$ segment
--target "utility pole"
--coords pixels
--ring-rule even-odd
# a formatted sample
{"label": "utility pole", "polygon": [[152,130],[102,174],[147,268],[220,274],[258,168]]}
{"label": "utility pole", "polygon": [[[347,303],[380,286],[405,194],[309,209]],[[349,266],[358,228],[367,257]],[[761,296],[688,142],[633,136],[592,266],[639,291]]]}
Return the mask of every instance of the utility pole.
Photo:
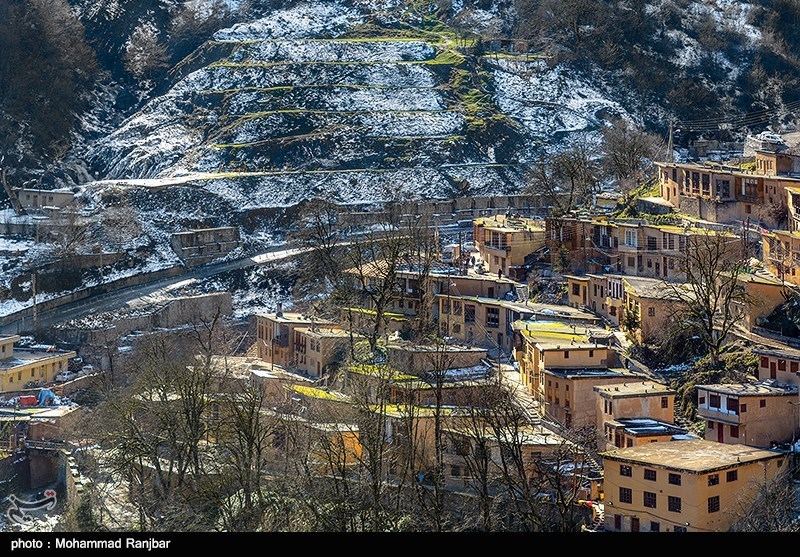
{"label": "utility pole", "polygon": [[667,158],[668,162],[673,163],[674,161],[674,152],[673,129],[674,121],[670,119],[669,126],[668,138],[667,151]]}

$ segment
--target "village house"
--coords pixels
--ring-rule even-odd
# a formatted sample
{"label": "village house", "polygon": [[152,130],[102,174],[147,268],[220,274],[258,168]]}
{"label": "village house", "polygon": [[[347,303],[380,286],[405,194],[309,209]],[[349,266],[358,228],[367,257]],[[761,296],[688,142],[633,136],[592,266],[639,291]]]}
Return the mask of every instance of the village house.
{"label": "village house", "polygon": [[315,318],[297,313],[283,312],[279,303],[276,313],[263,314],[257,315],[257,351],[258,357],[268,363],[273,364],[289,369],[297,366],[297,343],[298,339],[294,334],[295,330],[319,327],[333,328],[337,327],[333,322]]}
{"label": "village house", "polygon": [[315,378],[321,377],[337,366],[345,356],[351,343],[363,339],[360,335],[356,334],[338,327],[321,327],[314,326],[295,328],[293,333],[294,339],[294,353],[293,360],[298,371]]}
{"label": "village house", "polygon": [[545,243],[545,229],[543,221],[519,217],[498,215],[489,217],[483,217],[475,219],[473,225],[473,239],[480,258],[484,263],[489,274],[509,277],[513,279],[524,281],[527,277],[528,267],[535,252],[544,247]]}
{"label": "village house", "polygon": [[419,375],[429,372],[460,368],[467,368],[480,365],[487,357],[487,349],[478,347],[452,344],[424,345],[406,341],[391,341],[386,344],[387,362],[394,368],[408,374]]}
{"label": "village house", "polygon": [[615,326],[619,326],[623,308],[624,286],[623,282],[624,276],[612,274],[588,274],[580,276],[568,275],[563,276],[567,279],[567,286],[568,304],[572,307],[586,309],[602,317]]}
{"label": "village house", "polygon": [[[435,433],[437,412],[435,408],[408,404],[380,404],[370,407],[372,418],[380,420],[380,428],[384,442],[391,446],[384,452],[387,463],[386,471],[391,475],[395,475],[404,469],[417,473],[426,473],[433,470],[436,462]],[[439,408],[439,422],[444,430],[457,425],[458,420],[469,413],[468,409],[452,406]]]}
{"label": "village house", "polygon": [[750,329],[760,324],[761,319],[767,317],[780,305],[785,302],[791,291],[782,281],[766,273],[743,272],[739,274],[737,278],[746,298],[744,302],[739,301],[735,302],[742,317],[743,324]]}
{"label": "village house", "polygon": [[767,270],[781,280],[800,287],[800,232],[784,230],[762,230],[762,260]]}
{"label": "village house", "polygon": [[431,366],[428,370],[409,373],[401,371],[390,365],[357,364],[346,367],[341,389],[359,400],[367,400],[372,403],[378,403],[381,398],[392,404],[407,404],[419,406],[436,405],[437,396],[441,396],[440,402],[444,405],[459,405],[466,404],[477,406],[482,404],[481,394],[497,381],[492,379],[495,369],[487,362],[464,368],[451,368],[436,370]]}
{"label": "village house", "polygon": [[753,352],[759,357],[757,373],[758,381],[774,380],[776,384],[783,385],[800,385],[800,350],[788,347],[779,348],[769,347],[756,348]]}
{"label": "village house", "polygon": [[[511,481],[519,481],[519,471],[516,466],[508,462],[504,468],[501,452],[505,446],[519,447],[524,472],[528,481],[534,483],[543,482],[542,491],[546,493],[547,482],[541,478],[543,472],[549,473],[549,467],[560,465],[565,468],[565,456],[568,451],[563,450],[569,442],[557,434],[541,426],[528,426],[500,431],[499,435],[492,427],[478,424],[463,425],[459,427],[450,427],[444,430],[445,439],[443,459],[445,483],[447,488],[457,490],[480,489],[481,483],[485,482],[490,491],[494,494],[503,475],[508,474],[512,475]],[[598,483],[595,479],[581,498],[594,500],[598,494]],[[561,451],[561,462],[555,463],[555,454]],[[576,468],[581,468],[581,463],[577,463]]]}
{"label": "village house", "polygon": [[356,410],[352,405],[350,398],[346,394],[332,389],[316,387],[316,386],[298,383],[284,385],[292,402],[288,407],[295,413],[315,422],[348,422],[355,421],[356,415]]}
{"label": "village house", "polygon": [[0,336],[0,392],[15,391],[34,386],[43,386],[54,382],[58,374],[68,369],[69,360],[77,356],[76,352],[59,350],[54,347],[15,348],[14,344],[21,339],[18,335]]}
{"label": "village house", "polygon": [[604,385],[619,384],[641,380],[641,376],[624,368],[584,368],[572,367],[568,368],[544,367],[541,376],[543,396],[540,401],[542,411],[545,415],[567,427],[596,427],[598,416],[597,395],[593,388]]}
{"label": "village house", "polygon": [[551,219],[547,220],[547,235],[553,267],[584,274],[589,273],[612,273],[677,281],[686,278],[682,267],[685,251],[692,242],[701,242],[723,235],[731,241],[730,252],[733,256],[741,251],[741,239],[729,232],[700,227],[697,223],[683,225],[653,224],[638,219],[609,219],[605,217]]}
{"label": "village house", "polygon": [[762,230],[762,259],[768,270],[780,280],[784,280],[795,285],[800,285],[800,183],[794,186],[786,188],[788,220],[788,225],[786,229],[775,227],[770,230]]}
{"label": "village house", "polygon": [[697,390],[698,402],[697,409],[698,417],[706,420],[705,439],[721,443],[742,444],[758,447],[770,447],[774,444],[792,441],[796,438],[798,432],[800,403],[797,386],[779,386],[768,381],[759,383],[698,385]]}
{"label": "village house", "polygon": [[700,437],[688,434],[688,430],[673,423],[649,418],[620,418],[615,420],[604,422],[605,450],[611,450],[615,448],[631,447],[654,442],[662,442]]}
{"label": "village house", "polygon": [[519,321],[514,323],[515,337],[514,356],[519,366],[521,381],[536,398],[543,399],[545,395],[541,379],[544,369],[548,367],[570,367],[603,369],[616,366],[619,359],[614,348],[615,339],[612,333],[598,327],[558,321]]}
{"label": "village house", "polygon": [[796,171],[798,156],[758,149],[755,153],[755,170],[747,170],[724,164],[709,164],[656,162],[659,179],[660,195],[682,213],[713,222],[732,224],[750,222],[770,228],[784,227],[786,211],[786,189],[800,184],[800,176]]}
{"label": "village house", "polygon": [[[457,296],[471,296],[504,299],[511,294],[515,296],[520,283],[505,277],[500,277],[496,274],[479,274],[472,272],[465,273],[450,267],[443,267],[439,265],[433,265],[426,276],[418,269],[404,265],[395,271],[396,284],[391,301],[387,308],[389,312],[407,317],[414,317],[420,314],[424,296],[426,304],[430,304],[429,311],[436,311],[435,296],[441,294],[449,294]],[[353,268],[343,271],[359,291],[363,289],[362,279],[368,287],[375,285],[382,278],[381,271],[384,262],[377,262],[360,269]],[[374,309],[369,297],[364,294],[360,302],[362,307],[368,310]]]}
{"label": "village house", "polygon": [[513,325],[516,321],[541,319],[549,321],[556,320],[581,324],[591,324],[600,322],[597,317],[574,308],[544,304],[518,302],[477,297],[438,295],[439,312],[439,325],[441,334],[446,337],[451,337],[463,343],[489,349],[493,355],[500,351],[509,355],[514,348],[514,330]]}
{"label": "village house", "polygon": [[667,325],[685,305],[670,289],[683,287],[674,283],[670,285],[660,280],[637,277],[626,277],[622,280],[624,289],[623,304],[623,311],[626,316],[621,322],[622,328],[632,332],[639,343],[646,343],[662,337],[667,332]]}
{"label": "village house", "polygon": [[787,469],[785,454],[741,445],[731,445],[698,439],[644,444],[628,448],[615,449],[602,454],[604,462],[605,524],[606,531],[647,532],[703,532],[726,531],[737,519],[740,512],[756,497],[766,481],[771,480]]}
{"label": "village house", "polygon": [[[609,385],[595,386],[594,390],[597,394],[597,430],[605,439],[610,448],[615,447],[632,446],[637,443],[656,441],[677,433],[669,428],[659,429],[668,423],[675,430],[679,429],[674,424],[674,405],[675,391],[665,385],[649,380],[641,380]],[[654,428],[650,437],[645,430],[634,431],[636,424],[631,420],[648,419],[659,423],[650,425]]]}

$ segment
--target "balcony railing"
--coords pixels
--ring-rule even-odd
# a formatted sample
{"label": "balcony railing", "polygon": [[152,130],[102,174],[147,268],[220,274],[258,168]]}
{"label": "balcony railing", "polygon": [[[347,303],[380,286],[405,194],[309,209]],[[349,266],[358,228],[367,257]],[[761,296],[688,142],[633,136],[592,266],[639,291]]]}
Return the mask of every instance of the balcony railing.
{"label": "balcony railing", "polygon": [[701,418],[710,419],[716,421],[721,421],[732,422],[737,424],[741,422],[740,415],[731,411],[721,408],[715,408],[699,406],[697,410],[698,414]]}

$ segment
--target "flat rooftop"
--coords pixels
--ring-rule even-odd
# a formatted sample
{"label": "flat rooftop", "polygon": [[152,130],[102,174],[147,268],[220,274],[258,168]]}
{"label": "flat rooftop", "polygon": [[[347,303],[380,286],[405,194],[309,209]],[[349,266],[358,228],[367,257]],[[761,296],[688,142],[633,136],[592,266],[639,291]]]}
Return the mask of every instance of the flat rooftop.
{"label": "flat rooftop", "polygon": [[0,407],[0,421],[13,421],[37,419],[49,419],[63,417],[81,408],[76,404],[64,404],[66,405],[48,406],[40,406],[22,407],[16,408],[12,406]]}
{"label": "flat rooftop", "polygon": [[543,373],[569,379],[589,379],[593,378],[630,377],[632,380],[640,377],[642,377],[624,368],[544,368]]}
{"label": "flat rooftop", "polygon": [[273,313],[268,313],[258,314],[259,317],[282,323],[293,324],[317,324],[332,325],[333,323],[324,319],[316,318],[299,313],[291,312],[281,312],[281,314]]}
{"label": "flat rooftop", "polygon": [[15,348],[12,357],[0,360],[0,370],[7,370],[26,365],[40,361],[44,361],[58,357],[75,357],[77,354],[73,351],[55,350],[40,350],[20,348]]}
{"label": "flat rooftop", "polygon": [[785,283],[773,275],[764,273],[759,273],[746,272],[738,274],[738,278],[741,282],[761,284],[775,286],[785,286]]}
{"label": "flat rooftop", "polygon": [[654,396],[673,395],[677,392],[666,385],[652,381],[644,380],[637,382],[619,384],[598,386],[594,387],[595,391],[605,398],[627,398],[645,396]]}
{"label": "flat rooftop", "polygon": [[780,348],[767,346],[752,349],[755,354],[774,356],[780,358],[793,359],[800,360],[800,350],[789,347],[784,347]]}
{"label": "flat rooftop", "polygon": [[639,297],[644,298],[664,300],[671,300],[675,298],[675,294],[670,290],[673,288],[687,288],[683,283],[668,283],[664,280],[642,277],[626,276],[622,279],[628,286],[628,291],[632,294]]}
{"label": "flat rooftop", "polygon": [[472,438],[479,434],[484,439],[493,441],[514,439],[519,441],[522,445],[531,445],[556,446],[567,442],[563,437],[541,426],[522,426],[514,431],[509,430],[496,432],[489,427],[480,432],[470,428],[449,427],[443,428],[443,431],[453,434],[461,435]]}
{"label": "flat rooftop", "polygon": [[528,231],[535,232],[539,231],[544,232],[545,228],[545,224],[543,220],[532,219],[521,217],[507,217],[503,215],[498,215],[494,216],[482,217],[477,218],[473,221],[477,226],[481,226],[496,231],[514,233],[512,232]]}
{"label": "flat rooftop", "polygon": [[608,421],[605,423],[616,428],[623,429],[625,433],[629,434],[635,437],[640,436],[669,435],[685,435],[687,430],[672,423],[646,418],[626,418],[617,420]]}
{"label": "flat rooftop", "polygon": [[387,343],[387,348],[392,349],[409,352],[422,353],[434,353],[438,352],[457,353],[486,353],[487,349],[478,347],[463,345],[446,345],[438,346],[417,344],[409,341],[393,342]]}
{"label": "flat rooftop", "polygon": [[798,391],[796,386],[779,387],[772,383],[762,382],[758,383],[726,384],[720,384],[698,385],[697,388],[712,392],[731,395],[744,396],[784,396],[797,395]]}
{"label": "flat rooftop", "polygon": [[[609,339],[613,337],[613,333],[604,329],[597,327],[574,325],[559,321],[517,321],[513,323],[513,328],[531,341],[547,347],[564,347],[558,349],[579,348],[581,344],[594,349],[596,343],[591,339]],[[598,344],[597,348],[606,346]]]}
{"label": "flat rooftop", "polygon": [[333,391],[305,385],[294,384],[288,387],[292,391],[309,398],[321,400],[325,400],[335,402],[347,402],[350,398],[343,393],[337,391]]}
{"label": "flat rooftop", "polygon": [[650,443],[634,447],[617,449],[600,453],[608,460],[627,462],[637,464],[657,466],[673,470],[698,474],[708,473],[717,470],[739,466],[746,463],[781,457],[781,452],[754,448],[745,445],[720,443],[701,439],[692,439],[666,442]]}
{"label": "flat rooftop", "polygon": [[[295,329],[299,332],[308,333],[324,338],[350,338],[350,332],[344,329],[327,327],[316,327],[312,328],[306,327]],[[353,337],[360,337],[361,335],[353,332]]]}

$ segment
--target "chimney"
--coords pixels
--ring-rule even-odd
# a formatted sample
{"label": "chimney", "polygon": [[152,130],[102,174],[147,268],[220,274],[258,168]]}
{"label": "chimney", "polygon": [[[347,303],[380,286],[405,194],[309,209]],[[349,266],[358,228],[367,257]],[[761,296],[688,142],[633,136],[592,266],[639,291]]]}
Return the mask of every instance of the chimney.
{"label": "chimney", "polygon": [[282,306],[282,302],[277,302],[276,307],[276,317],[282,317],[283,315]]}

